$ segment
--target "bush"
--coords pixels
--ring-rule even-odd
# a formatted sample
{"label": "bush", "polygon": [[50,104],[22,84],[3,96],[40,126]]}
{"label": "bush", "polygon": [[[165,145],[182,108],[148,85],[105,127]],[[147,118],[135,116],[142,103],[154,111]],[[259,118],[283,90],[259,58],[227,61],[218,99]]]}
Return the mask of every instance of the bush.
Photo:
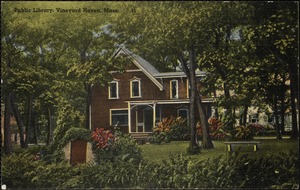
{"label": "bush", "polygon": [[234,137],[237,139],[242,139],[249,140],[253,139],[254,134],[252,132],[250,128],[251,127],[245,126],[237,126],[234,131]]}
{"label": "bush", "polygon": [[189,127],[187,122],[186,119],[180,117],[174,118],[175,117],[171,117],[167,118],[163,118],[161,122],[160,122],[154,127],[153,132],[150,138],[151,142],[160,144],[163,143],[168,143],[172,141],[173,140],[178,140],[176,141],[183,140],[188,140],[189,138]]}
{"label": "bush", "polygon": [[33,171],[29,172],[30,176],[35,176],[32,178],[32,182],[36,187],[43,188],[55,188],[59,187],[64,183],[69,180],[72,176],[76,174],[75,170],[76,169],[72,167],[66,162],[62,162],[60,163],[56,163],[46,164],[44,163],[40,165],[36,168]]}
{"label": "bush", "polygon": [[150,138],[150,140],[151,142],[160,144],[163,143],[167,143],[171,142],[171,127],[174,121],[173,117],[169,117],[171,118],[163,118],[161,122],[160,122],[153,128],[153,132]]}
{"label": "bush", "polygon": [[134,162],[139,163],[142,159],[142,155],[140,147],[138,145],[134,139],[128,134],[123,134],[120,132],[116,131],[114,136],[111,131],[102,129],[96,129],[95,132],[92,137],[93,141],[93,150],[95,157],[95,159],[96,163],[107,162],[113,162],[120,159],[128,161],[130,160],[134,160]]}
{"label": "bush", "polygon": [[101,161],[97,164],[90,163],[72,167],[66,163],[57,163],[47,164],[42,161],[33,161],[33,157],[27,154],[7,156],[4,156],[2,162],[2,183],[7,185],[10,188],[68,188],[137,188],[141,189],[158,188],[182,189],[189,188],[248,188],[255,189],[284,188],[286,189],[299,188],[299,155],[292,152],[288,153],[279,153],[275,155],[269,155],[259,156],[255,154],[245,154],[241,155],[237,152],[232,154],[226,159],[219,157],[214,159],[200,160],[195,159],[182,155],[171,155],[169,159],[166,159],[161,162],[149,162],[141,161],[138,163],[133,159],[128,159],[125,157],[120,157],[112,162]]}
{"label": "bush", "polygon": [[173,156],[168,160],[164,160],[161,164],[153,163],[143,165],[139,174],[140,183],[142,188],[195,188],[254,188],[289,187],[289,188],[298,187],[299,181],[298,177],[299,175],[299,162],[298,155],[292,153],[288,154],[280,153],[274,156],[258,157],[255,155],[249,155],[245,154],[241,157],[237,152],[226,159],[220,157],[213,159],[199,161],[182,155]]}
{"label": "bush", "polygon": [[7,156],[3,157],[2,162],[2,183],[7,185],[7,187],[12,188],[48,188],[57,187],[66,181],[74,175],[74,170],[67,162],[59,163],[48,164],[41,160],[36,160],[34,156],[27,153],[20,153],[22,154]]}
{"label": "bush", "polygon": [[125,188],[136,187],[138,184],[138,176],[139,164],[137,164],[132,160],[127,161],[120,159],[113,162],[106,162],[100,161],[97,165],[91,164],[85,164],[80,171],[80,175],[77,179],[77,184],[80,184],[75,188]]}
{"label": "bush", "polygon": [[244,139],[249,140],[253,139],[253,137],[259,134],[263,134],[266,130],[265,129],[262,125],[253,123],[246,126],[237,126],[234,131],[234,137],[238,139]]}
{"label": "bush", "polygon": [[248,127],[249,128],[250,128],[251,133],[256,136],[256,135],[264,133],[265,129],[263,126],[263,125],[255,123],[251,123],[253,124],[249,124]]}
{"label": "bush", "polygon": [[177,119],[173,118],[173,122],[171,126],[171,139],[177,141],[189,140],[190,136],[190,129],[187,120],[183,118],[179,117],[175,118]]}
{"label": "bush", "polygon": [[14,154],[9,156],[6,156],[2,157],[2,161],[1,165],[2,169],[2,184],[6,184],[8,188],[9,187],[13,187],[16,188],[23,187],[21,188],[35,187],[31,180],[34,177],[30,175],[30,172],[35,170],[38,166],[42,164],[42,162],[40,161],[34,161],[34,156],[29,154],[30,153],[22,153],[18,155]]}
{"label": "bush", "polygon": [[109,149],[112,145],[113,147],[114,140],[115,142],[115,138],[114,136],[110,130],[104,130],[104,128],[96,128],[95,131],[92,132],[92,139],[96,147],[100,149]]}
{"label": "bush", "polygon": [[[212,140],[224,140],[228,135],[229,137],[229,133],[226,132],[221,121],[218,119],[214,117],[212,117],[208,119],[209,129],[209,134]],[[200,123],[200,121],[197,125],[197,133],[201,138],[202,134],[202,129]]]}

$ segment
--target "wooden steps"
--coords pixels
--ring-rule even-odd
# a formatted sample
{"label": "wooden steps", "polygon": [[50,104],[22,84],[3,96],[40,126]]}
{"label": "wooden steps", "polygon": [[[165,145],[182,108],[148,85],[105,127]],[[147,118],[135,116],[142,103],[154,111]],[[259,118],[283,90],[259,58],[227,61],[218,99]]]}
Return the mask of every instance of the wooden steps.
{"label": "wooden steps", "polygon": [[143,144],[147,142],[148,142],[148,137],[152,134],[150,133],[130,133],[130,134],[138,143]]}

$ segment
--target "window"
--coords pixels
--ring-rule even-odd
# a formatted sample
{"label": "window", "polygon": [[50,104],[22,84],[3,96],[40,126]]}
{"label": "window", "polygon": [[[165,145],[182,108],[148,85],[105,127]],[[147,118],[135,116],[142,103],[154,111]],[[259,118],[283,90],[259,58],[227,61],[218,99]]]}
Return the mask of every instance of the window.
{"label": "window", "polygon": [[128,110],[126,109],[122,110],[111,110],[110,115],[110,125],[112,126],[116,125],[121,126],[128,126]]}
{"label": "window", "polygon": [[170,98],[173,99],[178,99],[178,82],[177,80],[173,80],[171,81],[170,82]]}
{"label": "window", "polygon": [[178,109],[177,112],[177,116],[183,118],[188,119],[188,109]]}
{"label": "window", "polygon": [[274,123],[274,115],[269,115],[268,118],[268,123]]}
{"label": "window", "polygon": [[111,83],[110,81],[109,88],[109,99],[117,99],[119,98],[118,87],[118,81],[112,81]]}
{"label": "window", "polygon": [[258,121],[258,114],[255,114],[251,115],[251,123],[257,123]]}
{"label": "window", "polygon": [[130,90],[131,94],[131,98],[134,98],[141,97],[141,84],[140,79],[133,79],[130,83],[130,88],[131,88]]}

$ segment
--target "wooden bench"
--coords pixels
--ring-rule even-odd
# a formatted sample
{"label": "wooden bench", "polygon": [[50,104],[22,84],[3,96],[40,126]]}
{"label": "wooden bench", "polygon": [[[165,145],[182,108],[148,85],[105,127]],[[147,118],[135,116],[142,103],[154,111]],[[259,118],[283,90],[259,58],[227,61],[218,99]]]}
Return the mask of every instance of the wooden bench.
{"label": "wooden bench", "polygon": [[227,152],[234,152],[234,146],[241,145],[245,146],[245,145],[247,146],[249,145],[253,146],[253,150],[255,153],[258,149],[259,151],[259,149],[258,145],[262,143],[261,142],[255,141],[233,141],[229,142],[225,142],[223,143],[227,145]]}

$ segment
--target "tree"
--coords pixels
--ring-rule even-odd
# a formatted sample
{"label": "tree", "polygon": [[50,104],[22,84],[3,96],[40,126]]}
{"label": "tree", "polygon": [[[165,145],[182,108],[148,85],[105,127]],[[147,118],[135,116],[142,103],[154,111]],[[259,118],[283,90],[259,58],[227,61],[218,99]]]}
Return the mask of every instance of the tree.
{"label": "tree", "polygon": [[[199,110],[201,121],[201,125],[206,133],[204,134],[206,141],[202,141],[202,148],[213,148],[213,145],[208,134],[207,118],[201,110],[203,110],[203,105],[200,98],[199,93],[196,88],[195,72],[198,67],[196,60],[197,56],[201,51],[203,44],[208,42],[203,41],[208,33],[204,32],[207,22],[207,12],[212,11],[213,7],[210,7],[208,3],[186,2],[161,2],[157,3],[147,2],[141,3],[133,3],[124,5],[135,8],[136,12],[125,15],[119,15],[116,19],[113,28],[119,38],[124,40],[121,42],[133,49],[138,49],[142,52],[146,50],[149,52],[153,50],[158,58],[165,58],[170,62],[176,63],[179,61],[190,83],[192,93],[190,95],[190,121],[191,135],[190,150],[197,149],[198,144],[195,132],[196,123],[195,122],[194,108],[199,108]],[[169,66],[159,66],[162,68],[169,68]]]}
{"label": "tree", "polygon": [[[58,39],[67,47],[68,54],[67,62],[69,69],[67,74],[76,78],[77,78],[77,82],[82,82],[86,94],[85,111],[86,116],[85,121],[85,127],[90,129],[90,106],[93,90],[93,85],[97,83],[104,84],[111,78],[107,70],[118,70],[118,65],[113,63],[113,54],[116,49],[114,37],[109,30],[109,14],[103,15],[100,17],[93,16],[94,13],[83,13],[78,19],[78,15],[67,14],[63,15],[57,15],[56,20],[53,24],[54,31]],[[107,5],[105,2],[93,4],[93,9],[101,9]],[[75,6],[90,7],[90,4],[86,3],[80,3]],[[69,8],[73,6],[70,2],[66,5],[62,5]],[[68,19],[68,23],[64,21]]]}
{"label": "tree", "polygon": [[298,84],[298,74],[299,69],[298,50],[299,52],[298,43],[298,32],[299,28],[298,19],[298,12],[299,4],[296,2],[261,2],[252,4],[255,8],[255,25],[257,26],[255,30],[257,34],[256,41],[259,52],[260,57],[267,59],[271,57],[276,60],[276,62],[280,64],[280,68],[282,68],[289,74],[288,78],[290,82],[289,88],[290,92],[291,109],[292,121],[292,133],[291,138],[298,138],[299,134],[297,126],[297,116],[296,99],[299,103]]}
{"label": "tree", "polygon": [[65,9],[84,7],[96,9],[97,8],[101,9],[112,6],[104,2],[95,3],[91,4],[83,2],[72,3],[26,2],[4,2],[3,7],[4,12],[2,32],[3,36],[1,40],[9,39],[9,43],[3,48],[5,53],[3,59],[7,64],[9,59],[13,60],[10,67],[5,66],[2,76],[4,83],[5,90],[13,93],[14,116],[18,116],[18,124],[19,128],[25,128],[26,134],[25,145],[30,141],[37,143],[39,136],[40,130],[47,130],[47,136],[46,141],[49,145],[54,134],[54,140],[59,140],[67,129],[71,127],[82,127],[85,120],[86,127],[89,127],[89,115],[90,100],[93,89],[92,86],[97,83],[103,84],[110,80],[110,69],[121,69],[116,60],[113,60],[112,56],[116,48],[113,40],[114,36],[109,33],[109,18],[111,14],[103,14],[101,18],[95,17],[95,13],[81,13],[71,14],[59,13],[53,14],[35,13],[31,12],[26,14],[15,11],[15,7],[21,7],[25,9],[32,9],[32,7],[44,7],[51,8],[56,11],[56,8]]}
{"label": "tree", "polygon": [[[60,61],[61,55],[64,54],[64,47],[57,43],[51,29],[47,23],[52,23],[52,19],[44,14],[34,14],[36,13],[22,14],[17,13],[12,9],[15,7],[25,7],[32,6],[31,4],[19,2],[4,2],[4,12],[2,32],[3,56],[4,69],[2,71],[2,76],[4,83],[4,90],[12,93],[12,103],[14,116],[16,117],[21,137],[20,139],[22,147],[26,147],[32,137],[31,142],[37,143],[38,139],[38,125],[42,125],[43,108],[56,109],[55,106],[60,102],[59,98],[63,94],[57,94],[57,84],[61,84],[61,88],[65,88],[64,76],[67,71]],[[25,127],[26,137],[23,143],[22,134]],[[31,114],[34,106],[36,114]],[[51,129],[47,132],[51,135]],[[24,107],[27,107],[27,111],[25,111]],[[24,127],[24,123],[27,125]]]}

